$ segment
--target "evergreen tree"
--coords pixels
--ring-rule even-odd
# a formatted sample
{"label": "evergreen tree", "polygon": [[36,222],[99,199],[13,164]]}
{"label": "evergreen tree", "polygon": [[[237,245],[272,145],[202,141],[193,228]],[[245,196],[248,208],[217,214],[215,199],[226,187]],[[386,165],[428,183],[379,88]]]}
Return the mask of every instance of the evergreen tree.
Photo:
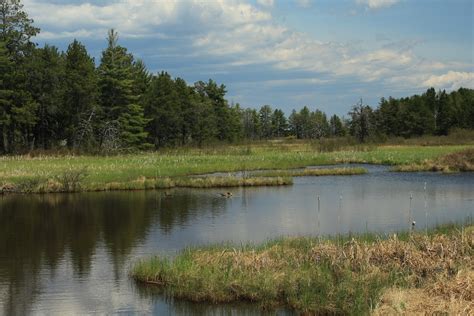
{"label": "evergreen tree", "polygon": [[301,133],[301,138],[306,139],[307,139],[311,137],[312,124],[311,123],[311,113],[308,107],[306,106],[305,106],[300,110],[299,115],[299,121]]}
{"label": "evergreen tree", "polygon": [[330,127],[330,134],[331,136],[340,137],[345,136],[346,132],[343,124],[341,119],[336,115],[333,115],[330,119],[330,123],[329,121]]}
{"label": "evergreen tree", "polygon": [[180,116],[179,121],[179,131],[176,131],[180,139],[179,144],[184,145],[191,141],[192,127],[195,122],[194,109],[195,103],[193,102],[192,95],[194,93],[193,89],[186,84],[185,79],[177,78],[174,84],[178,100],[178,107],[176,110],[179,112],[176,114]]}
{"label": "evergreen tree", "polygon": [[272,115],[271,121],[272,125],[272,135],[275,137],[281,137],[285,136],[288,128],[288,124],[287,120],[283,111],[279,109],[275,109],[275,110]]}
{"label": "evergreen tree", "polygon": [[265,105],[260,108],[259,113],[260,126],[262,138],[267,139],[271,138],[273,129],[272,126],[272,109],[270,105]]}
{"label": "evergreen tree", "polygon": [[8,118],[7,124],[1,128],[2,134],[2,146],[4,151],[11,151],[15,148],[31,148],[34,144],[33,128],[37,120],[35,116],[36,108],[36,104],[32,98],[26,86],[28,75],[25,66],[25,61],[32,56],[35,45],[29,40],[38,33],[39,29],[33,26],[33,20],[29,18],[22,5],[19,0],[0,0],[0,42],[4,43],[7,53],[7,58],[15,65],[7,76],[3,78],[3,89],[6,91],[11,91],[8,104],[3,110],[3,116]]}
{"label": "evergreen tree", "polygon": [[7,136],[8,130],[10,126],[11,119],[11,115],[12,99],[13,92],[9,86],[8,87],[9,78],[12,74],[13,70],[13,64],[10,59],[4,42],[0,41],[0,126],[1,130],[0,145],[0,152],[8,152],[9,148],[9,144]]}
{"label": "evergreen tree", "polygon": [[254,109],[248,109],[250,108],[246,109],[242,112],[242,120],[244,137],[247,139],[254,140],[261,138],[260,120],[259,119],[258,112]]}
{"label": "evergreen tree", "polygon": [[181,111],[181,106],[187,105],[180,105],[179,98],[174,81],[168,73],[163,72],[156,76],[152,79],[149,90],[145,96],[144,102],[145,106],[145,114],[150,120],[147,126],[147,130],[150,136],[150,139],[156,148],[164,146],[175,146],[181,139],[180,134],[183,128],[183,117]]}
{"label": "evergreen tree", "polygon": [[215,112],[214,106],[212,100],[211,100],[200,93],[193,93],[191,96],[193,107],[194,116],[195,120],[192,126],[192,138],[200,147],[206,142],[212,141],[217,138],[218,130],[216,123]]}
{"label": "evergreen tree", "polygon": [[291,114],[290,115],[288,120],[289,124],[289,133],[299,139],[302,138],[302,130],[301,123],[300,114],[293,109]]}
{"label": "evergreen tree", "polygon": [[[113,29],[108,32],[108,47],[103,51],[101,61],[99,68],[99,78],[100,98],[103,111],[103,117],[106,123],[115,123],[118,130],[117,134],[121,136],[120,140],[125,147],[130,148],[136,147],[147,148],[146,138],[147,134],[145,131],[146,121],[143,115],[144,109],[139,103],[140,95],[134,93],[134,89],[136,77],[133,67],[133,56],[127,52],[126,48],[117,45],[118,35]],[[107,134],[103,133],[101,143],[107,142],[104,138]]]}
{"label": "evergreen tree", "polygon": [[132,149],[137,148],[143,150],[151,149],[152,145],[146,141],[148,134],[145,130],[145,127],[150,120],[145,118],[142,106],[138,104],[134,103],[127,104],[127,109],[119,116],[118,120],[120,128],[120,132],[121,142],[128,148]]}
{"label": "evergreen tree", "polygon": [[59,137],[65,125],[60,116],[61,108],[63,105],[64,83],[64,60],[62,55],[55,46],[45,45],[44,48],[34,50],[25,66],[28,73],[26,87],[36,104],[36,123],[34,133],[34,142],[38,148],[48,149],[59,140]]}
{"label": "evergreen tree", "polygon": [[311,113],[310,116],[310,137],[312,138],[319,139],[323,137],[327,137],[329,134],[329,123],[328,123],[326,115],[321,111],[319,110],[315,110],[317,111]]}
{"label": "evergreen tree", "polygon": [[85,47],[75,39],[68,47],[65,56],[65,74],[64,85],[65,83],[64,103],[62,116],[65,127],[64,132],[64,136],[67,140],[68,146],[74,148],[78,146],[85,146],[91,148],[95,142],[95,131],[98,124],[98,118],[101,114],[98,104],[98,84],[97,75],[95,69],[94,59],[89,56]]}
{"label": "evergreen tree", "polygon": [[235,126],[232,122],[232,114],[225,98],[225,95],[227,92],[225,85],[221,84],[220,86],[215,82],[211,79],[206,83],[199,81],[195,83],[195,89],[201,96],[206,97],[212,102],[214,112],[214,116],[216,121],[217,136],[219,140],[224,140],[231,141],[237,137],[233,133],[232,126]]}
{"label": "evergreen tree", "polygon": [[229,128],[229,132],[228,141],[233,142],[240,140],[243,136],[242,121],[241,122],[242,114],[242,109],[241,109],[239,104],[238,103],[235,105],[231,105],[229,108],[229,122],[228,120]]}
{"label": "evergreen tree", "polygon": [[438,92],[437,100],[438,106],[438,113],[436,121],[437,131],[436,131],[438,135],[447,135],[450,128],[454,125],[453,119],[454,115],[452,107],[449,101],[450,101],[447,94],[445,90]]}

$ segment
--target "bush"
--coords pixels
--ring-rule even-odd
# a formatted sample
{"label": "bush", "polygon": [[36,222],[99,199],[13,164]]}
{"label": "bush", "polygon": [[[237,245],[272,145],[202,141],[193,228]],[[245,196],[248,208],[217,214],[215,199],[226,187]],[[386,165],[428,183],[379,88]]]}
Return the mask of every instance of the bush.
{"label": "bush", "polygon": [[80,190],[81,188],[81,182],[87,175],[87,168],[86,167],[76,170],[70,169],[65,171],[60,175],[56,176],[56,180],[59,182],[62,187],[62,190],[66,192],[75,192]]}

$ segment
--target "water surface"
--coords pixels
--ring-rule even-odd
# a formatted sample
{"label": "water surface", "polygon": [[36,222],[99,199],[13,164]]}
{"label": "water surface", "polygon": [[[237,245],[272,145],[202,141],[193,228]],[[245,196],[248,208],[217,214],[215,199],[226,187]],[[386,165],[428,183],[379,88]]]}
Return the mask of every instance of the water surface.
{"label": "water surface", "polygon": [[227,315],[239,314],[250,315],[259,314],[259,308],[253,305],[217,306],[187,303],[168,299],[152,288],[137,286],[128,276],[129,267],[139,258],[157,254],[170,255],[187,246],[229,241],[240,242],[257,242],[284,235],[326,235],[339,233],[373,231],[384,234],[407,229],[414,219],[419,230],[446,222],[461,221],[474,215],[474,173],[444,175],[437,173],[389,173],[386,166],[366,166],[370,171],[368,175],[309,177],[296,178],[293,186],[231,189],[233,196],[230,200],[218,195],[223,190],[207,189],[178,189],[169,191],[172,196],[165,196],[164,191],[151,191],[4,196],[0,198],[0,314],[126,313]]}

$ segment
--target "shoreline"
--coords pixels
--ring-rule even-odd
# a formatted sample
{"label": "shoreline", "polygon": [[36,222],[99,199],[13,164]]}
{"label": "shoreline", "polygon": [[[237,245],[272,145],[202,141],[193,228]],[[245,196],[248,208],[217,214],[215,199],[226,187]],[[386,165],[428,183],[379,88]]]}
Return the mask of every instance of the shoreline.
{"label": "shoreline", "polygon": [[[132,278],[145,286],[157,286],[163,289],[165,294],[175,298],[195,302],[220,303],[236,303],[246,301],[257,303],[263,309],[288,308],[303,313],[365,313],[383,314],[389,311],[411,313],[423,311],[438,312],[442,311],[461,312],[473,307],[474,269],[474,226],[471,222],[467,227],[459,225],[447,225],[424,232],[404,233],[396,234],[383,238],[375,234],[323,238],[311,237],[285,237],[255,245],[243,245],[225,244],[183,249],[174,259],[154,257],[137,262],[130,272]],[[418,293],[418,297],[432,298],[423,306],[407,293]],[[455,306],[449,305],[453,298],[459,303]]]}
{"label": "shoreline", "polygon": [[[199,187],[203,188],[255,186],[290,185],[294,176],[320,176],[353,175],[362,174],[366,172],[357,166],[347,168],[339,165],[348,163],[382,165],[392,166],[391,171],[413,172],[417,171],[468,172],[474,170],[474,146],[422,147],[418,146],[392,147],[394,146],[378,147],[369,151],[340,151],[324,153],[313,152],[309,147],[299,147],[288,151],[283,146],[270,150],[259,148],[253,149],[248,154],[231,147],[219,154],[205,155],[191,152],[184,155],[165,155],[158,153],[146,153],[107,157],[77,156],[28,158],[14,157],[0,157],[0,194],[17,193],[23,194],[40,193],[102,191],[121,190],[138,190],[180,187]],[[243,176],[212,176],[213,173],[234,173],[239,171]],[[334,165],[333,168],[309,169],[308,166]]]}

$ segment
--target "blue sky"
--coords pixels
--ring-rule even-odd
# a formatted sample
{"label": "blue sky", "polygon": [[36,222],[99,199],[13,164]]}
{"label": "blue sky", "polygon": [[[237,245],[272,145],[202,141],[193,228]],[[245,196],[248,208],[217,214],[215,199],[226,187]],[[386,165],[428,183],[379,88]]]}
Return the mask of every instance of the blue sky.
{"label": "blue sky", "polygon": [[120,44],[128,48],[136,57],[141,58],[152,72],[167,71],[174,76],[184,78],[188,83],[211,78],[227,86],[229,100],[247,107],[259,107],[265,103],[283,109],[288,113],[305,105],[323,110],[329,114],[344,114],[361,98],[370,105],[376,105],[380,97],[398,97],[421,93],[429,87],[451,90],[461,86],[474,88],[473,2],[469,0],[286,0],[209,0],[205,1],[111,0],[94,1],[24,0],[25,9],[43,31],[35,40],[41,45],[47,43],[56,45],[63,49],[75,38],[83,42],[98,62],[109,27],[118,30]]}

